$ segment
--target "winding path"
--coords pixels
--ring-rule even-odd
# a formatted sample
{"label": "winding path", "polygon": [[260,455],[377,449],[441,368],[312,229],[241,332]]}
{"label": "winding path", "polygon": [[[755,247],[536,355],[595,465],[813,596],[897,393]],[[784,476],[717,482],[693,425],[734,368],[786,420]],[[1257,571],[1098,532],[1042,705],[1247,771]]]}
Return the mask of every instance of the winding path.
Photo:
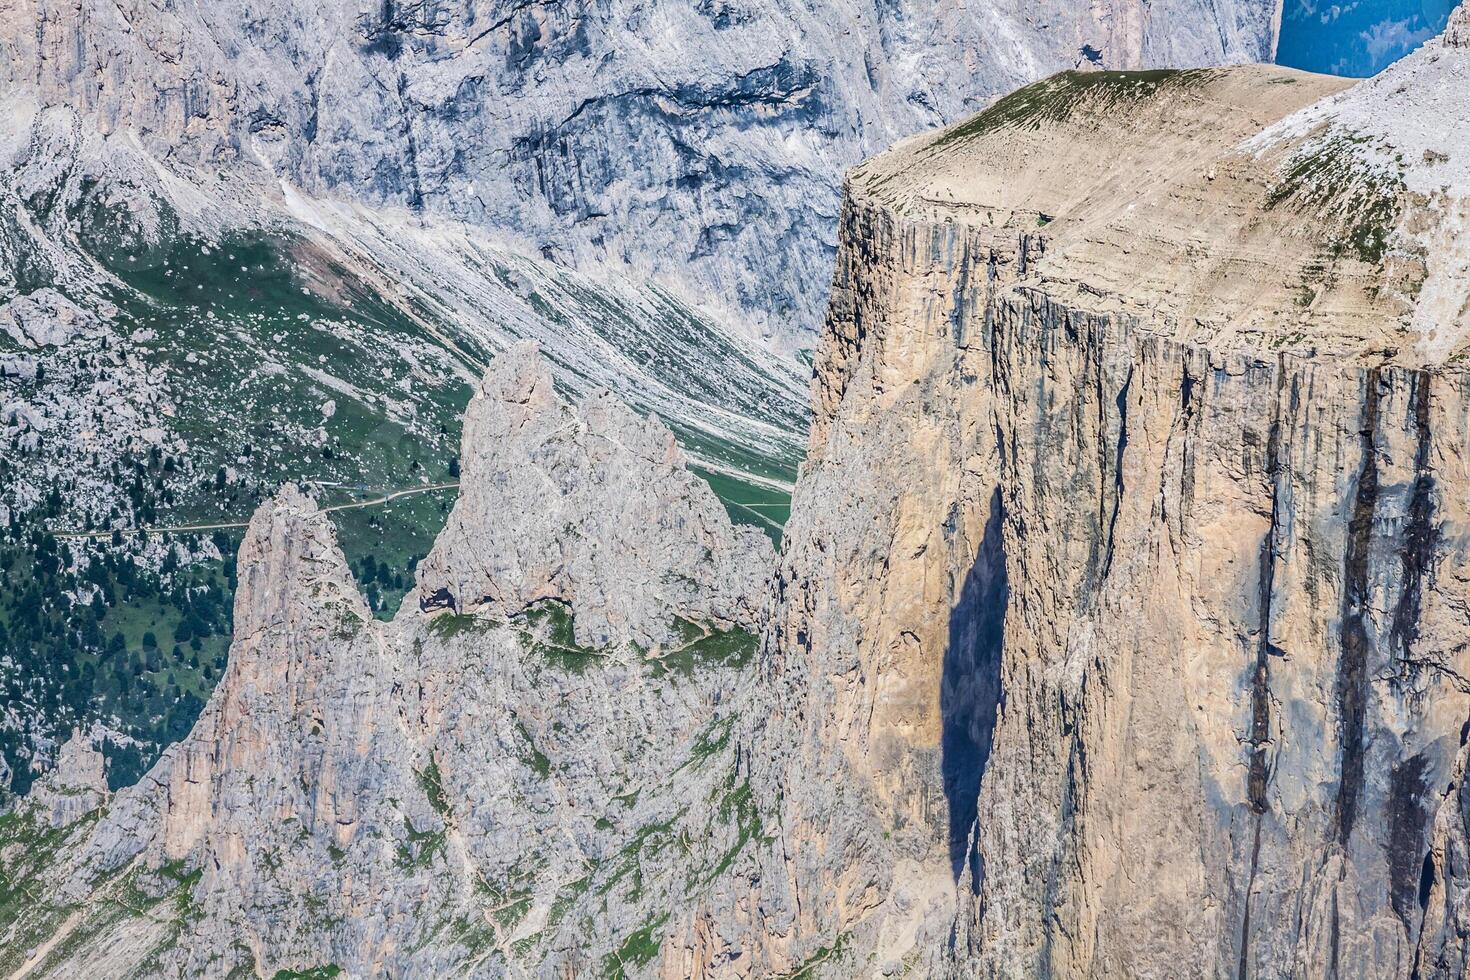
{"label": "winding path", "polygon": [[[60,539],[83,539],[109,537],[116,531],[123,534],[152,533],[174,533],[195,532],[248,527],[249,521],[172,526],[156,526],[101,530],[84,532],[67,532],[56,535]],[[459,487],[459,482],[445,483],[402,489],[371,499],[322,507],[322,512],[329,512],[361,508],[381,505],[397,498]]]}

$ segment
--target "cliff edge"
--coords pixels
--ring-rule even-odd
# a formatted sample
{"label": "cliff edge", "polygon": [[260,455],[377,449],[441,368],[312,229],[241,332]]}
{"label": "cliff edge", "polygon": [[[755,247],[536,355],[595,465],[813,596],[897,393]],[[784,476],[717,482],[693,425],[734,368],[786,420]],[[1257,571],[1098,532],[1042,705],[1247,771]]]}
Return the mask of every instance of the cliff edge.
{"label": "cliff edge", "polygon": [[761,793],[782,796],[779,845],[743,871],[748,905],[799,910],[756,925],[749,941],[785,970],[840,951],[851,970],[953,976],[1461,976],[1465,969],[1462,733],[1470,716],[1464,587],[1470,573],[1464,488],[1470,486],[1466,234],[1470,52],[1437,40],[1378,78],[1358,84],[1267,67],[1178,72],[1063,74],[1010,95],[973,119],[904,143],[850,174],[835,287],[814,380],[814,432],[777,579],[762,675],[778,705],[749,732]]}

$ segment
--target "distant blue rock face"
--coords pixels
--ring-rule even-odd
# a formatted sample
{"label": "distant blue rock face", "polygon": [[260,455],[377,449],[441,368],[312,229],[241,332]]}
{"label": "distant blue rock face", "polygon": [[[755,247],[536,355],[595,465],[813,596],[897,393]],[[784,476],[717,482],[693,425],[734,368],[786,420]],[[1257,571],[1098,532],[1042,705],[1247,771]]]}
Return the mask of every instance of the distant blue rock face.
{"label": "distant blue rock face", "polygon": [[1441,32],[1457,0],[1285,0],[1277,59],[1277,63],[1311,71],[1358,77],[1372,76]]}

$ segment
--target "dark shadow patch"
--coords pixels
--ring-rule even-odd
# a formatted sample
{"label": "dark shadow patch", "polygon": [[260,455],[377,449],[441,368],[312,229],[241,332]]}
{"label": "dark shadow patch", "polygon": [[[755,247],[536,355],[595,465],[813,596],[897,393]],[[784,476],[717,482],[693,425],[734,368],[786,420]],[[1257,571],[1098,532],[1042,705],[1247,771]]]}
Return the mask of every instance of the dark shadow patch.
{"label": "dark shadow patch", "polygon": [[1363,757],[1368,693],[1368,658],[1373,643],[1368,631],[1369,603],[1371,599],[1368,566],[1371,549],[1372,528],[1379,490],[1376,441],[1380,398],[1380,373],[1376,368],[1367,372],[1360,441],[1361,463],[1347,536],[1341,616],[1341,645],[1336,690],[1339,711],[1340,777],[1335,813],[1339,844],[1346,848],[1356,819],[1363,779],[1364,763]]}
{"label": "dark shadow patch", "polygon": [[[1391,772],[1388,814],[1388,834],[1386,842],[1392,907],[1411,935],[1417,929],[1422,910],[1420,895],[1426,870],[1431,886],[1433,879],[1433,862],[1425,856],[1431,815],[1429,785],[1431,770],[1430,761],[1423,753],[1409,758],[1394,766]],[[1427,903],[1427,890],[1423,898]]]}
{"label": "dark shadow patch", "polygon": [[1127,376],[1115,399],[1115,404],[1119,424],[1113,468],[1114,493],[1112,511],[1108,524],[1102,575],[1105,579],[1110,572],[1114,554],[1116,528],[1125,488],[1124,477],[1124,463],[1128,440],[1128,399],[1134,372],[1130,364]]}
{"label": "dark shadow patch", "polygon": [[973,890],[978,894],[983,870],[970,835],[977,819],[979,786],[990,752],[998,707],[1002,704],[1001,669],[1004,619],[1010,593],[1001,530],[1003,511],[998,488],[992,496],[989,517],[976,559],[966,577],[950,619],[949,640],[944,656],[940,693],[942,723],[941,774],[949,811],[949,853],[956,882],[969,865]]}
{"label": "dark shadow patch", "polygon": [[1430,374],[1421,371],[1415,374],[1413,384],[1413,421],[1417,437],[1415,461],[1415,476],[1401,548],[1402,584],[1398,601],[1395,605],[1391,627],[1391,638],[1404,675],[1412,677],[1418,667],[1412,659],[1412,645],[1418,639],[1423,587],[1426,580],[1432,580],[1432,560],[1439,541],[1439,529],[1435,522],[1434,481],[1431,464],[1430,399]]}

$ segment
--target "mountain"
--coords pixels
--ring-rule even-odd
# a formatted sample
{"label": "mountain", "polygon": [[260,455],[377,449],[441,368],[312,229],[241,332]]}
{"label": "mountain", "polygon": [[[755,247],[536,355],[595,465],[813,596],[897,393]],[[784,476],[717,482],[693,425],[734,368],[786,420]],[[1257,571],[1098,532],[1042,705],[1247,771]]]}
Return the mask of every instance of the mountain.
{"label": "mountain", "polygon": [[805,442],[808,349],[828,289],[842,169],[907,133],[956,118],[1021,83],[1078,63],[1119,67],[1264,59],[1275,46],[1274,5],[1266,0],[1022,4],[700,3],[369,5],[279,3],[164,5],[19,0],[0,9],[0,401],[0,753],[16,792],[47,768],[70,730],[100,725],[112,788],[135,782],[167,745],[185,736],[224,668],[233,625],[234,559],[251,512],[287,481],[313,486],[376,616],[391,617],[447,517],[457,480],[461,413],[489,360],[520,339],[537,340],[563,394],[577,399],[603,389],[667,424],[734,518],[779,538]]}
{"label": "mountain", "polygon": [[[192,730],[137,782],[106,799],[100,756],[77,734],[33,792],[1,819],[0,968],[26,975],[187,976],[504,975],[513,961],[621,975],[649,962],[668,910],[722,869],[758,829],[723,701],[750,682],[746,665],[758,646],[746,585],[759,589],[776,557],[763,533],[733,526],[708,485],[687,472],[669,431],[604,394],[570,407],[552,392],[551,372],[530,346],[497,358],[468,412],[463,491],[435,552],[464,563],[463,536],[503,528],[512,503],[536,500],[555,484],[593,488],[565,497],[565,543],[602,529],[614,505],[646,519],[600,541],[614,554],[568,561],[549,584],[527,549],[515,563],[490,550],[475,585],[497,603],[407,603],[390,623],[374,619],[320,507],[288,486],[257,511],[240,548],[234,641],[227,670]],[[612,629],[588,640],[587,597],[617,595],[636,583],[645,608],[621,618],[618,604],[594,605]],[[420,593],[439,594],[442,568],[431,558],[420,571]],[[662,493],[651,501],[630,498],[628,490],[656,484]],[[653,578],[628,578],[627,571],[653,560]],[[683,562],[664,569],[658,560],[673,550]]]}
{"label": "mountain", "polygon": [[284,181],[308,194],[420,210],[493,229],[528,253],[654,280],[694,303],[732,312],[770,335],[798,342],[819,323],[829,276],[841,170],[904,135],[956,118],[1027,81],[1083,62],[1121,68],[1269,60],[1275,48],[1277,4],[1260,0],[1072,3],[971,0],[949,5],[832,0],[796,6],[752,0],[628,0],[596,5],[487,0],[468,4],[304,2],[277,0],[181,7],[8,0],[0,41],[0,77],[41,104],[75,106],[101,134],[124,136],[166,164]]}
{"label": "mountain", "polygon": [[[1470,343],[1468,12],[1460,10],[1444,37],[1364,84],[1265,66],[1179,71],[1064,73],[1019,90],[969,120],[905,141],[850,174],[831,306],[816,363],[811,439],[778,559],[686,474],[668,432],[603,395],[566,404],[528,347],[498,358],[467,417],[463,495],[409,602],[386,624],[372,618],[319,507],[288,489],[258,510],[241,550],[230,667],[193,730],[136,785],[102,799],[85,733],[40,788],[3,818],[5,965],[29,974],[765,976],[1462,976],[1466,969],[1466,721],[1464,488],[1465,352]],[[561,505],[547,530],[524,512],[551,485]],[[693,563],[642,589],[625,585],[674,560]],[[731,596],[769,571],[763,606]]]}
{"label": "mountain", "polygon": [[1464,973],[1463,744],[1470,704],[1463,634],[1464,359],[1470,348],[1470,176],[1465,169],[1470,67],[1460,10],[1447,36],[1362,85],[1275,68],[1056,75],[955,126],[905,142],[851,174],[831,315],[818,361],[812,444],[792,507],[762,671],[774,705],[749,734],[757,798],[779,800],[780,842],[748,868],[742,907],[801,907],[790,929],[770,922],[739,941],[783,969],[841,941],[855,972],[1048,976],[1458,976]]}
{"label": "mountain", "polygon": [[0,313],[0,681],[7,693],[0,743],[21,792],[59,734],[100,720],[118,736],[107,743],[114,787],[136,779],[164,745],[185,735],[225,662],[235,577],[230,559],[251,510],[285,480],[319,486],[375,611],[390,616],[453,502],[461,414],[483,365],[518,338],[541,341],[565,391],[578,396],[608,387],[669,422],[735,515],[778,536],[807,421],[800,365],[784,361],[658,288],[615,277],[591,277],[517,254],[476,229],[402,211],[370,210],[193,174],[193,183],[161,171],[125,139],[101,139],[70,109],[49,109],[34,117],[16,152],[0,241],[15,291]]}

